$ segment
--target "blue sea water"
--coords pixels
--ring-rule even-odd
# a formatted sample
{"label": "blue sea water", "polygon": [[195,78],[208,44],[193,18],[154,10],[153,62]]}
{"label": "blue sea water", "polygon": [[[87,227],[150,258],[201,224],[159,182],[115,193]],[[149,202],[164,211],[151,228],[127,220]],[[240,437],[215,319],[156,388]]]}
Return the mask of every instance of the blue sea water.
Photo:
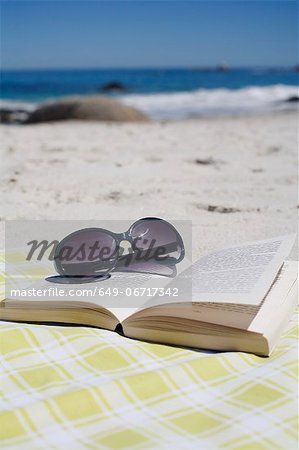
{"label": "blue sea water", "polygon": [[246,69],[233,69],[226,71],[207,69],[84,69],[62,70],[33,70],[1,71],[0,95],[2,102],[20,102],[30,104],[75,94],[83,95],[99,93],[104,84],[113,81],[122,83],[128,88],[125,93],[113,93],[109,95],[121,97],[123,101],[143,110],[155,118],[176,118],[212,114],[276,108],[280,102],[291,96],[297,95],[298,74],[291,70],[283,69],[271,69],[250,68]]}

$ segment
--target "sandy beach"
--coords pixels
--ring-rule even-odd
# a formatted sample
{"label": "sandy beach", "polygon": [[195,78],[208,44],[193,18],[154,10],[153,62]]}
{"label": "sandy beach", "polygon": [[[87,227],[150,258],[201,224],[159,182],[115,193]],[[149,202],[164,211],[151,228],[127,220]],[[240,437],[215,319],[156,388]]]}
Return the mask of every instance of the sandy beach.
{"label": "sandy beach", "polygon": [[194,258],[211,249],[246,240],[264,238],[296,231],[297,209],[297,113],[277,113],[272,115],[187,120],[183,121],[122,124],[72,121],[21,126],[15,125],[0,125],[2,176],[0,193],[2,208],[1,214],[2,232],[4,227],[4,220],[19,219],[135,219],[146,216],[157,216],[169,219],[192,219]]}

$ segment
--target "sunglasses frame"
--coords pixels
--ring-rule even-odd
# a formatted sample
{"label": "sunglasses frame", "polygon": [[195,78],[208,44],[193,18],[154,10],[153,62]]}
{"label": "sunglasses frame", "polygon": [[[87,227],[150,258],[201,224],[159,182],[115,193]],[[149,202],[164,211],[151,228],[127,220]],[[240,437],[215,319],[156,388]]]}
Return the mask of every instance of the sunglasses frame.
{"label": "sunglasses frame", "polygon": [[[178,259],[171,258],[171,262],[164,259],[158,262],[159,264],[166,265],[175,265],[181,261],[185,255],[185,249],[182,237],[172,224],[163,219],[155,217],[145,217],[138,220],[131,225],[127,231],[120,233],[115,233],[103,228],[99,228],[95,227],[91,228],[84,228],[76,231],[69,234],[60,241],[55,250],[54,259],[54,266],[59,275],[66,277],[75,277],[70,275],[65,274],[61,262],[56,254],[63,248],[63,244],[70,238],[86,231],[92,231],[103,232],[115,239],[117,251],[111,267],[107,268],[106,272],[98,275],[100,277],[104,277],[121,267],[118,266],[121,256],[119,253],[120,243],[125,240],[131,243],[133,251],[141,250],[136,247],[134,240],[131,235],[133,228],[138,224],[148,220],[152,220],[161,221],[167,225],[176,234],[176,240],[175,244],[181,248],[181,253]],[[126,272],[134,272],[138,273],[138,270],[131,270],[127,269]],[[145,271],[144,273],[150,273],[155,274],[154,272]],[[158,275],[167,276],[162,274],[157,273]],[[92,275],[93,277],[97,278],[97,275]],[[83,274],[81,278],[85,278]]]}

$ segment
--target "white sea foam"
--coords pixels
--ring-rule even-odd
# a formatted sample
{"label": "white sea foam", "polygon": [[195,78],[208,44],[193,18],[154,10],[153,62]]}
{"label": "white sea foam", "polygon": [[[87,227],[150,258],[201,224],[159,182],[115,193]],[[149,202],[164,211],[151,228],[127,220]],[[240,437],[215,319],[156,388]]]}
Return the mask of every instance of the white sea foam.
{"label": "white sea foam", "polygon": [[133,106],[143,111],[154,119],[177,119],[204,116],[228,114],[235,114],[247,112],[263,112],[295,108],[296,104],[285,101],[290,97],[299,95],[298,86],[274,85],[276,86],[258,87],[249,87],[238,89],[202,89],[186,92],[156,94],[140,95],[134,94],[123,96],[122,99],[126,104]]}
{"label": "white sea foam", "polygon": [[32,103],[19,101],[11,100],[2,100],[1,98],[0,103],[0,108],[2,109],[6,109],[10,111],[15,111],[20,110],[29,112],[33,111],[36,107],[38,103]]}

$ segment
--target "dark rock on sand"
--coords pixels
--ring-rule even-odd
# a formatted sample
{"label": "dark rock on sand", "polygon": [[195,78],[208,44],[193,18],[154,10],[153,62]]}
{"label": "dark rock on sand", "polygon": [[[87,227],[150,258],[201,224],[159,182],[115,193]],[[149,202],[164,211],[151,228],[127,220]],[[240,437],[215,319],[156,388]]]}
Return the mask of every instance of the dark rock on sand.
{"label": "dark rock on sand", "polygon": [[228,207],[219,205],[203,204],[196,204],[196,207],[199,209],[204,210],[210,212],[225,213],[223,214],[232,213],[240,212],[241,210],[241,209],[233,207]]}
{"label": "dark rock on sand", "polygon": [[27,110],[19,109],[0,108],[0,123],[22,123],[27,120],[29,113]]}
{"label": "dark rock on sand", "polygon": [[236,213],[241,212],[261,212],[261,210],[258,206],[258,208],[245,208],[239,209],[241,208],[223,206],[219,205],[203,204],[195,204],[196,208],[210,212],[214,212],[224,214]]}
{"label": "dark rock on sand", "polygon": [[119,92],[123,92],[127,91],[127,87],[122,83],[117,81],[111,81],[101,86],[99,89],[100,92],[112,92],[116,91]]}
{"label": "dark rock on sand", "polygon": [[81,97],[68,97],[49,103],[42,104],[30,114],[26,122],[27,123],[34,123],[75,119],[89,121],[105,121],[128,122],[142,122],[150,120],[145,114],[132,107],[126,105],[118,101],[102,96],[97,96]]}
{"label": "dark rock on sand", "polygon": [[11,111],[4,108],[3,107],[0,111],[0,122],[5,123],[9,123],[11,120]]}
{"label": "dark rock on sand", "polygon": [[299,102],[299,96],[293,95],[295,96],[291,96],[285,100],[285,102],[290,103],[295,103]]}
{"label": "dark rock on sand", "polygon": [[212,212],[225,213],[231,213],[240,212],[240,209],[238,208],[230,207],[226,207],[215,205],[208,205],[207,210],[207,211]]}
{"label": "dark rock on sand", "polygon": [[209,158],[199,159],[199,158],[195,160],[195,164],[202,165],[215,165],[216,163],[216,162],[213,158]]}

